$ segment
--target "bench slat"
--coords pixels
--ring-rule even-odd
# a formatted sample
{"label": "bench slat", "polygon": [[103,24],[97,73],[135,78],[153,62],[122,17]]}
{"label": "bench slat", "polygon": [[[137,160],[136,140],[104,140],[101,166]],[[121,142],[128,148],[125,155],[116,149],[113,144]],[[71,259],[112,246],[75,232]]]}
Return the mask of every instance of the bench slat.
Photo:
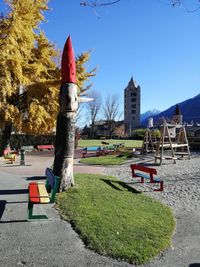
{"label": "bench slat", "polygon": [[37,145],[37,149],[41,150],[46,149],[50,150],[48,149],[54,149],[54,145]]}
{"label": "bench slat", "polygon": [[47,168],[45,172],[45,174],[48,180],[48,186],[52,187],[50,188],[53,189],[54,188],[55,182],[55,177],[51,169],[49,168]]}
{"label": "bench slat", "polygon": [[44,183],[38,183],[38,190],[40,199],[40,203],[49,203],[50,201],[49,196]]}
{"label": "bench slat", "polygon": [[33,215],[33,210],[34,204],[41,204],[54,203],[59,184],[59,177],[55,176],[50,168],[47,168],[45,173],[46,175],[46,183],[40,182],[34,182],[30,183],[28,188],[29,190],[28,212],[28,220],[46,220],[49,218],[45,215]]}
{"label": "bench slat", "polygon": [[[141,165],[136,164],[132,164],[130,165],[132,172],[132,177],[136,177],[141,178],[141,183],[144,183],[144,179],[149,179],[150,181],[150,183],[157,183],[161,186],[158,188],[154,188],[154,191],[163,191],[163,188],[164,184],[162,180],[158,177],[154,175],[157,175],[157,170],[153,168],[151,168]],[[140,172],[135,172],[136,170]]]}
{"label": "bench slat", "polygon": [[29,196],[30,202],[35,203],[40,203],[40,201],[38,189],[37,183],[32,182],[32,183],[29,184]]}
{"label": "bench slat", "polygon": [[[143,177],[145,179],[150,179],[150,176],[142,173],[135,173],[135,176],[139,177]],[[160,178],[157,177],[153,177],[153,180],[157,182],[160,182]]]}
{"label": "bench slat", "polygon": [[86,147],[82,149],[85,151],[98,151],[104,149],[100,147]]}

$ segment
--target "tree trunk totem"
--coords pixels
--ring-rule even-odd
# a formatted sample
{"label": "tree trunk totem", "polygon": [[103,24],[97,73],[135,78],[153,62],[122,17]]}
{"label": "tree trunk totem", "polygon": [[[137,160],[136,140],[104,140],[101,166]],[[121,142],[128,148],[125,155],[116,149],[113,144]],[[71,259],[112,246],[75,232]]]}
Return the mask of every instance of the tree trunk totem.
{"label": "tree trunk totem", "polygon": [[69,187],[74,185],[73,168],[74,147],[75,137],[75,126],[76,116],[78,105],[77,89],[76,80],[76,71],[74,55],[70,37],[68,38],[63,51],[61,66],[62,80],[60,89],[59,102],[60,110],[57,119],[57,124],[55,146],[55,154],[53,171],[54,175],[59,176],[60,180],[59,192],[66,191]]}
{"label": "tree trunk totem", "polygon": [[77,92],[77,87],[75,84],[71,84],[62,84],[60,91],[60,111],[57,118],[57,124],[55,146],[55,155],[53,172],[55,175],[60,177],[60,184],[59,191],[65,191],[69,187],[74,185],[73,170],[74,145],[75,137],[75,131],[76,113],[78,105]]}

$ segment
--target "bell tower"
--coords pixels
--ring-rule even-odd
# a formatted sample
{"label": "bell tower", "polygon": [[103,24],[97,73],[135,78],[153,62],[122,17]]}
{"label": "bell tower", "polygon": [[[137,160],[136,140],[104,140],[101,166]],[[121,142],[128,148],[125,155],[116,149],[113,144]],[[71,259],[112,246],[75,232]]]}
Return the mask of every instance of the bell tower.
{"label": "bell tower", "polygon": [[125,134],[130,135],[131,135],[133,129],[139,126],[140,124],[140,86],[136,84],[136,83],[133,79],[133,77],[132,76],[127,86],[124,91],[124,118]]}

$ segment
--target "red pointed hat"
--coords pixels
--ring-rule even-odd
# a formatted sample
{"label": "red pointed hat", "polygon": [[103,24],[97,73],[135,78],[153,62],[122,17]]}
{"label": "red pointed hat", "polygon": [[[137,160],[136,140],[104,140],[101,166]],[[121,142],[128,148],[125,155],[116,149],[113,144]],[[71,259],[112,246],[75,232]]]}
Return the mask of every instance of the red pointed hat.
{"label": "red pointed hat", "polygon": [[70,36],[69,36],[65,44],[63,51],[61,65],[62,83],[76,83],[76,66],[75,62],[74,53]]}

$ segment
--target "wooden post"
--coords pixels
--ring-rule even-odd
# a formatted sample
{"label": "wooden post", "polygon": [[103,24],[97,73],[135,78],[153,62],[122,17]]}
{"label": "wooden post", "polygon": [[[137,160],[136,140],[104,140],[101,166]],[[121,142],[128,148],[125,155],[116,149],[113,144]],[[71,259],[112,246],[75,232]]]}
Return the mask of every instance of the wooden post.
{"label": "wooden post", "polygon": [[62,84],[60,91],[60,111],[57,118],[57,124],[55,146],[55,154],[53,174],[60,177],[60,182],[59,191],[65,191],[69,187],[74,185],[73,168],[74,147],[75,135],[75,131],[76,113],[78,105],[77,92],[77,87],[75,84],[66,84]]}
{"label": "wooden post", "polygon": [[63,52],[61,66],[62,80],[60,89],[59,102],[60,110],[57,119],[57,124],[55,146],[55,154],[53,172],[55,176],[59,176],[60,178],[59,192],[66,191],[69,187],[74,185],[73,168],[74,147],[75,135],[75,128],[76,114],[78,106],[78,102],[76,80],[76,71],[74,55],[70,37],[68,37]]}
{"label": "wooden post", "polygon": [[60,184],[58,188],[58,192],[66,191],[69,187],[74,185],[73,166],[74,151],[75,135],[75,127],[76,117],[78,106],[78,101],[81,102],[92,101],[92,98],[79,98],[79,100],[77,96],[76,73],[76,67],[73,49],[70,37],[68,37],[63,52],[62,57],[61,68],[62,78],[60,90],[59,100],[59,104],[60,110],[57,119],[56,137],[55,144],[55,154],[53,170],[54,175],[60,177]]}

